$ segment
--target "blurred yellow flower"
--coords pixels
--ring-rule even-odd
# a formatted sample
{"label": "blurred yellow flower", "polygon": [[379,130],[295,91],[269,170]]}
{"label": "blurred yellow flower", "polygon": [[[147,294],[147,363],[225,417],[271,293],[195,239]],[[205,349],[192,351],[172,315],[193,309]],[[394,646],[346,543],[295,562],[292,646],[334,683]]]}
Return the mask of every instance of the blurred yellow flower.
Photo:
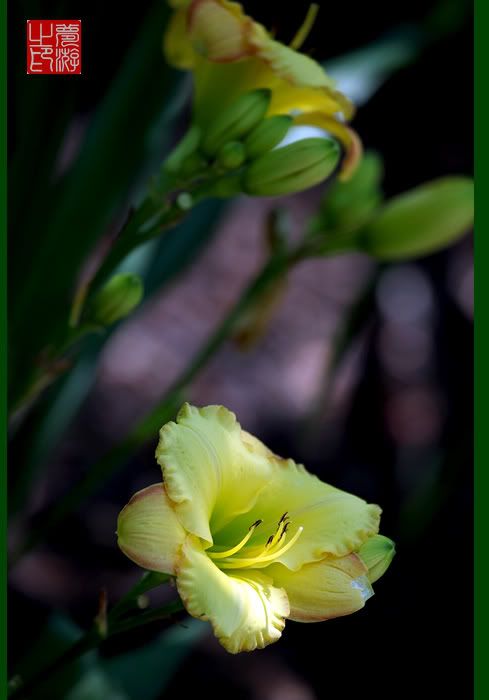
{"label": "blurred yellow flower", "polygon": [[379,507],[324,483],[291,460],[279,458],[253,436],[242,430],[233,413],[221,406],[208,406],[201,409],[184,404],[175,422],[167,423],[161,430],[156,456],[163,473],[163,482],[137,492],[121,512],[118,521],[118,543],[123,553],[143,568],[176,576],[177,591],[191,616],[210,621],[221,644],[232,654],[262,648],[280,638],[286,619],[307,622],[320,621],[352,613],[362,608],[373,592],[370,583],[384,573],[395,551],[391,541],[377,535],[381,511]]}
{"label": "blurred yellow flower", "polygon": [[[271,89],[272,96],[267,115],[292,115],[295,124],[316,126],[327,131],[340,140],[346,152],[342,168],[342,177],[346,177],[353,171],[361,156],[361,144],[357,134],[345,124],[353,115],[354,109],[349,100],[335,88],[334,83],[319,64],[304,54],[273,39],[264,27],[245,14],[241,4],[227,0],[170,0],[175,10],[164,38],[164,47],[168,61],[179,68],[192,70],[195,90],[194,107],[194,121],[204,127],[208,126],[219,112],[243,93],[260,88]],[[297,49],[306,34],[300,29],[292,45]]]}

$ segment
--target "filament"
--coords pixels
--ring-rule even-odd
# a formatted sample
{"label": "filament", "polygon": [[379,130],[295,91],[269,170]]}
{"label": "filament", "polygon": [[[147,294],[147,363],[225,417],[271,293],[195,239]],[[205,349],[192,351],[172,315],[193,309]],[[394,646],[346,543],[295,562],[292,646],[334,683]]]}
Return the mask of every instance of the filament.
{"label": "filament", "polygon": [[307,14],[301,26],[290,43],[290,48],[296,50],[300,49],[310,32],[313,26],[319,10],[319,4],[314,3],[309,6]]}
{"label": "filament", "polygon": [[220,564],[220,569],[226,569],[245,568],[252,567],[258,564],[266,563],[274,560],[281,556],[292,547],[303,532],[303,528],[301,525],[292,538],[282,547],[274,552],[264,549],[263,553],[253,558],[238,558],[234,560],[226,561]]}
{"label": "filament", "polygon": [[238,544],[231,548],[227,550],[220,552],[208,552],[208,555],[213,559],[218,559],[230,557],[240,551],[246,544],[252,536],[256,528],[261,524],[262,520],[258,520],[251,525],[248,532],[242,540]]}

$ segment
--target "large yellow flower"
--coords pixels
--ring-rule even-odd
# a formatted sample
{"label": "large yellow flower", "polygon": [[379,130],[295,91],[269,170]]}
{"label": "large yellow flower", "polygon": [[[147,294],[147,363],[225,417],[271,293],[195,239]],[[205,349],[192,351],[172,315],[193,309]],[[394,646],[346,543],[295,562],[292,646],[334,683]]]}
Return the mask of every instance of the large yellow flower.
{"label": "large yellow flower", "polygon": [[227,0],[169,0],[175,11],[165,36],[164,46],[168,60],[178,68],[193,70],[195,91],[194,120],[204,127],[211,122],[217,111],[227,106],[239,95],[258,88],[268,88],[273,92],[268,115],[285,114],[293,115],[295,124],[317,126],[328,131],[340,140],[346,151],[342,172],[344,178],[353,171],[361,155],[361,145],[356,133],[344,123],[353,116],[353,106],[345,96],[335,88],[334,83],[319,64],[309,57],[273,39],[264,27],[245,14],[241,4]]}
{"label": "large yellow flower", "polygon": [[322,482],[293,461],[279,458],[254,437],[242,430],[233,413],[221,406],[209,406],[199,409],[185,404],[175,421],[162,426],[156,457],[163,470],[163,483],[155,484],[135,494],[118,516],[118,545],[127,556],[143,568],[175,576],[178,591],[187,610],[191,615],[211,622],[216,635],[224,647],[232,653],[262,648],[280,638],[286,618],[304,622],[318,621],[352,613],[362,608],[372,593],[371,583],[384,572],[393,556],[393,542],[378,535],[380,508]]}

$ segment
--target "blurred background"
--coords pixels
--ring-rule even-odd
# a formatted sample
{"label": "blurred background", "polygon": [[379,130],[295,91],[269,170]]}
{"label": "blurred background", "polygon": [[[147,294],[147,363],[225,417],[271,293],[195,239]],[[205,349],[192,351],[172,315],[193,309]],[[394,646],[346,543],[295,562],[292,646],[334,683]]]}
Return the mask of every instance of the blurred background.
{"label": "blurred background", "polygon": [[[228,341],[194,381],[186,398],[199,405],[220,403],[235,411],[242,425],[281,455],[296,459],[321,478],[383,507],[382,533],[397,541],[397,555],[365,609],[349,617],[312,625],[288,624],[280,642],[254,654],[227,655],[203,624],[186,619],[169,630],[162,622],[105,643],[99,661],[92,655],[35,696],[43,698],[146,700],[200,693],[251,700],[318,700],[340,693],[346,698],[470,697],[472,678],[472,405],[473,275],[471,239],[469,235],[450,249],[413,262],[380,266],[364,255],[305,261],[291,273],[288,287],[262,338],[245,351]],[[11,383],[15,385],[38,351],[55,310],[68,303],[61,293],[78,269],[71,263],[119,226],[153,170],[185,128],[181,113],[188,114],[189,79],[165,66],[160,47],[166,13],[163,2],[129,5],[69,2],[19,2],[9,8],[10,66],[10,353]],[[10,460],[11,548],[35,529],[55,501],[163,395],[263,262],[265,220],[277,201],[242,198],[231,203],[207,202],[174,232],[136,252],[124,265],[144,275],[147,295],[138,311],[106,337],[85,342],[71,372],[50,389],[12,435]],[[359,107],[353,125],[367,148],[381,153],[385,167],[383,189],[388,197],[437,176],[472,173],[472,3],[461,0],[413,0],[394,3],[324,3],[304,50],[323,63]],[[134,491],[161,479],[151,442],[132,456],[123,469],[69,516],[44,544],[12,566],[9,595],[10,665],[27,669],[91,624],[102,586],[114,602],[141,573],[118,550],[114,534],[118,512]],[[83,50],[82,76],[26,76],[25,71],[25,22],[27,18],[82,18]],[[282,2],[249,2],[243,6],[287,44],[308,10],[306,1],[285,10]],[[281,200],[297,236],[317,208],[324,187]],[[74,692],[66,689],[79,676]]]}

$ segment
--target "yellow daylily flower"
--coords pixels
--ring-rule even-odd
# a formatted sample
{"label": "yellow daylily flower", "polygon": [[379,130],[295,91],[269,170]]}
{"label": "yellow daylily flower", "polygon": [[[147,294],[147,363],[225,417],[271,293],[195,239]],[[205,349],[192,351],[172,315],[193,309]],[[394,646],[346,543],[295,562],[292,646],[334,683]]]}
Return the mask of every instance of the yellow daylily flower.
{"label": "yellow daylily flower", "polygon": [[346,96],[336,89],[334,82],[317,62],[296,50],[307,32],[299,31],[292,48],[274,40],[264,27],[245,14],[241,4],[227,0],[173,0],[169,2],[175,9],[164,39],[164,49],[169,62],[181,69],[192,70],[195,90],[194,107],[194,121],[204,127],[212,122],[217,110],[223,109],[243,93],[260,88],[270,89],[272,94],[268,115],[284,114],[292,116],[297,124],[317,126],[328,131],[342,142],[346,152],[341,177],[346,178],[353,172],[361,156],[361,144],[357,134],[345,123],[353,116],[354,108]]}
{"label": "yellow daylily flower", "polygon": [[[175,576],[178,593],[190,615],[210,622],[221,644],[232,654],[262,648],[280,638],[286,618],[304,622],[325,620],[358,611],[373,593],[369,576],[370,564],[376,569],[372,581],[384,572],[392,558],[393,544],[384,537],[380,546],[369,547],[368,562],[362,561],[361,550],[369,541],[376,541],[381,511],[379,507],[322,482],[293,461],[277,457],[264,444],[241,428],[234,414],[222,406],[194,407],[185,403],[175,421],[162,426],[156,457],[163,471],[163,483],[155,484],[136,493],[120,513],[118,521],[118,545],[128,557],[143,568]],[[381,562],[383,552],[388,550],[390,559],[386,565]]]}

